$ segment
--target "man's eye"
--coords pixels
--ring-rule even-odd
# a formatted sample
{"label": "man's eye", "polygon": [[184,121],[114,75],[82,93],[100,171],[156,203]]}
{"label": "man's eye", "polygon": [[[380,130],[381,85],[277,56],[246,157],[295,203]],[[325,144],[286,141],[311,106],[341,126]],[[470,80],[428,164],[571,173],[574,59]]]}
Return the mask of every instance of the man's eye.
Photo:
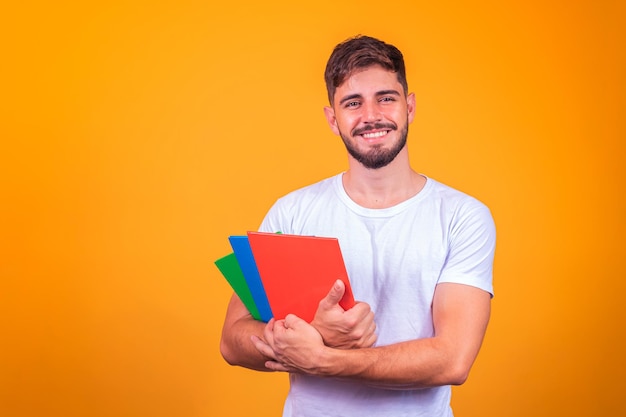
{"label": "man's eye", "polygon": [[359,102],[357,101],[346,102],[346,107],[351,108],[357,107],[359,104]]}
{"label": "man's eye", "polygon": [[379,100],[382,102],[391,102],[396,100],[392,97],[383,97]]}

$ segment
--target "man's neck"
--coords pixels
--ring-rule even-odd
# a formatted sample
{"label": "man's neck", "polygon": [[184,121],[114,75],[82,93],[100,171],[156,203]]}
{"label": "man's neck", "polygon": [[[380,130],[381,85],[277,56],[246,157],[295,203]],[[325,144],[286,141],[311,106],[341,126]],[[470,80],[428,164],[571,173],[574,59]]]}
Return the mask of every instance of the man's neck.
{"label": "man's neck", "polygon": [[426,182],[426,178],[415,171],[410,166],[406,152],[402,152],[388,165],[378,169],[369,169],[350,157],[349,162],[349,168],[343,176],[343,185],[346,192],[353,201],[363,207],[376,209],[392,207],[418,194],[423,188]]}

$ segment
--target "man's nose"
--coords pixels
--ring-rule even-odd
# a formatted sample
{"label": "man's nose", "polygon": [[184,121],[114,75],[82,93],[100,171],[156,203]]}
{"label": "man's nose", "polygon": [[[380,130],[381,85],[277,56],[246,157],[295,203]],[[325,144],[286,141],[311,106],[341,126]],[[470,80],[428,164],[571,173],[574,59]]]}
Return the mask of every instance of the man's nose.
{"label": "man's nose", "polygon": [[382,114],[379,107],[376,103],[368,103],[363,105],[363,118],[365,122],[374,122],[382,120]]}

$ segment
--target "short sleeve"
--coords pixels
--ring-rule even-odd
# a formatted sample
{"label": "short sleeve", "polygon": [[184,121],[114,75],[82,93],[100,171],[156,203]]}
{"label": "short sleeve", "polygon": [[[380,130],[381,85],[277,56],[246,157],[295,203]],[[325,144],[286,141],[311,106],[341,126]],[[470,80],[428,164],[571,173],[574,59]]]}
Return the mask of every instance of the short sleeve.
{"label": "short sleeve", "polygon": [[449,250],[438,283],[457,283],[469,285],[485,290],[493,296],[493,264],[496,240],[495,225],[491,214],[488,208],[476,200],[472,199],[459,208],[450,225],[449,242]]}

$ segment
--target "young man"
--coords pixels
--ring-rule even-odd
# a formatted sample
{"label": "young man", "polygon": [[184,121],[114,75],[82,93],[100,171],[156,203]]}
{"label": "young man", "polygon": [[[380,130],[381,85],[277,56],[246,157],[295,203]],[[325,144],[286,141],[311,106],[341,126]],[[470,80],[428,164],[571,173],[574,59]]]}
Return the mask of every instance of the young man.
{"label": "young man", "polygon": [[346,312],[337,304],[345,289],[341,281],[337,282],[321,302],[313,322],[308,323],[293,315],[265,324],[253,319],[236,295],[231,299],[224,325],[221,346],[222,355],[231,364],[261,370],[289,372],[291,388],[284,407],[284,416],[385,416],[451,416],[450,386],[464,383],[479,351],[489,320],[492,291],[492,268],[495,243],[495,229],[489,210],[477,200],[414,171],[410,166],[407,143],[408,125],[414,120],[415,96],[408,93],[403,57],[398,49],[374,38],[359,36],[337,45],[327,64],[325,76],[330,104],[324,111],[331,130],[342,138],[348,151],[349,169],[343,173],[291,193],[275,202],[261,225],[261,231],[338,237],[357,304]]}

